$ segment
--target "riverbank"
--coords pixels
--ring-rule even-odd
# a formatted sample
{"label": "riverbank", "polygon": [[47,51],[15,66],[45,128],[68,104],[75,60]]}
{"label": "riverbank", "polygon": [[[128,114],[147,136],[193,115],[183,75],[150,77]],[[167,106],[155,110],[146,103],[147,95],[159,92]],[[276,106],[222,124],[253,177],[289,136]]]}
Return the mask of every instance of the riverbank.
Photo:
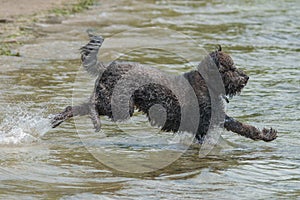
{"label": "riverbank", "polygon": [[6,19],[15,18],[22,15],[31,15],[39,12],[48,10],[59,7],[62,7],[71,1],[65,0],[46,0],[48,1],[40,0],[27,0],[22,2],[21,4],[19,0],[0,0],[1,7],[0,8],[0,19]]}
{"label": "riverbank", "polygon": [[17,0],[0,0],[0,55],[13,56],[17,56],[20,54],[14,49],[24,43],[34,39],[41,36],[34,31],[37,23],[41,22],[54,23],[61,23],[62,20],[69,15],[82,11],[88,8],[95,3],[95,0],[50,0],[46,1],[42,0],[27,0],[26,3],[21,3]]}

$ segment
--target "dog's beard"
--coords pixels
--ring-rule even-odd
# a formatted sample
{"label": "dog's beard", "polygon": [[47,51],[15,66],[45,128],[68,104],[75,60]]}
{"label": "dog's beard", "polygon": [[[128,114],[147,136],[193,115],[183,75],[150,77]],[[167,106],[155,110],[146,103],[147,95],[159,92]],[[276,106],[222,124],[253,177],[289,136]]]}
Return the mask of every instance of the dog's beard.
{"label": "dog's beard", "polygon": [[238,84],[230,83],[226,85],[225,84],[225,88],[226,96],[227,96],[231,98],[234,96],[239,95],[240,95],[240,94],[242,90],[246,85],[246,83],[240,83]]}
{"label": "dog's beard", "polygon": [[221,73],[225,89],[225,93],[229,98],[233,98],[232,97],[240,94],[242,90],[246,85],[248,81],[248,77],[243,73],[239,73],[236,71],[226,71],[228,72]]}

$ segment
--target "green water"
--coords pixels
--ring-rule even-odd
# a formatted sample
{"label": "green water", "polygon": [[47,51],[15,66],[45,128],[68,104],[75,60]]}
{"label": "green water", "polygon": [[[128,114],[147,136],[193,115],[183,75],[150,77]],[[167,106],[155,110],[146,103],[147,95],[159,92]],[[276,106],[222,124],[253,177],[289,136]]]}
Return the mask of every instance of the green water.
{"label": "green water", "polygon": [[[300,35],[300,4],[298,0],[274,1],[124,1],[110,3],[100,1],[88,11],[67,18],[60,24],[37,23],[34,29],[35,33],[42,36],[25,44],[19,49],[21,57],[0,56],[0,199],[219,199],[300,199],[300,114],[300,80],[299,58]],[[90,28],[106,37],[99,57],[107,62],[117,58],[138,62],[158,68],[172,74],[180,74],[191,69],[202,59],[206,52],[214,50],[217,44],[223,45],[223,50],[231,54],[237,66],[242,69],[250,76],[250,80],[240,96],[234,97],[227,106],[227,114],[258,127],[273,127],[278,129],[279,137],[271,143],[253,141],[220,129],[223,140],[204,158],[199,157],[200,146],[194,145],[188,148],[184,137],[162,132],[148,124],[144,116],[138,114],[129,122],[118,124],[112,123],[105,117],[101,118],[103,130],[100,134],[94,133],[90,120],[85,116],[65,123],[55,130],[49,127],[48,115],[62,110],[65,106],[84,101],[88,98],[93,88],[94,79],[85,74],[80,67],[79,57],[79,48],[87,42],[86,30]],[[136,173],[144,170],[148,172]]]}

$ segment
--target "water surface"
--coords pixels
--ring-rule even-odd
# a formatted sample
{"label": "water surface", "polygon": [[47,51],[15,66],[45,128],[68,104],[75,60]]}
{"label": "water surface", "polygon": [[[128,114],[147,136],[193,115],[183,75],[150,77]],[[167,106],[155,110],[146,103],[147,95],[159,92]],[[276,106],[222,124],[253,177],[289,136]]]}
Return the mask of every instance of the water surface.
{"label": "water surface", "polygon": [[[0,195],[2,199],[48,198],[53,199],[246,199],[297,199],[300,195],[300,157],[299,153],[300,137],[299,57],[300,35],[300,6],[297,0],[275,1],[177,1],[124,1],[113,2],[99,2],[88,11],[67,18],[60,24],[48,24],[44,22],[38,22],[35,27],[35,32],[43,36],[34,41],[30,41],[19,49],[21,57],[0,57],[0,64],[0,114]],[[144,116],[138,114],[129,122],[122,124],[111,123],[107,118],[102,117],[104,133],[95,134],[88,118],[84,117],[65,123],[57,129],[50,129],[48,115],[59,111],[68,105],[86,100],[93,89],[93,78],[85,74],[80,67],[78,48],[87,42],[86,31],[90,28],[103,35],[106,39],[99,57],[107,62],[119,57],[131,61],[139,62],[175,74],[180,74],[191,69],[203,58],[204,52],[214,50],[217,44],[222,44],[224,51],[230,53],[238,67],[246,71],[251,79],[241,95],[233,98],[227,106],[227,112],[242,121],[261,127],[275,127],[279,132],[279,137],[272,143],[255,142],[232,133],[220,131],[224,139],[207,157],[199,158],[199,146],[195,145],[187,149],[184,137],[161,132],[149,126]],[[163,160],[166,166],[147,173],[127,173],[108,166],[107,163],[124,166],[132,172],[142,167],[161,166]],[[141,164],[150,155],[158,155],[150,165],[133,165],[135,160]],[[105,152],[114,153],[120,156],[103,157],[97,160],[95,156]],[[174,156],[179,158],[170,163]]]}

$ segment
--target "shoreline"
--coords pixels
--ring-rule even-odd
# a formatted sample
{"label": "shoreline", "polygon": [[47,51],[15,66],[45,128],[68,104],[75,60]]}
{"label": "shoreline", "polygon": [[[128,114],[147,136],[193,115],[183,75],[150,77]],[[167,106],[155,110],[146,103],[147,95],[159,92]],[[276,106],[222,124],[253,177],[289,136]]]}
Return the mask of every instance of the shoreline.
{"label": "shoreline", "polygon": [[47,23],[60,23],[65,18],[73,14],[81,12],[87,9],[95,3],[95,0],[50,0],[46,1],[42,0],[27,0],[26,3],[20,4],[18,0],[0,0],[0,6],[1,4],[0,13],[0,56],[20,56],[19,52],[15,51],[18,47],[27,42],[34,39],[39,37],[39,35],[35,34],[35,24],[39,22],[47,20]]}
{"label": "shoreline", "polygon": [[66,4],[71,1],[65,0],[46,0],[48,1],[40,0],[26,0],[26,2],[22,3],[21,4],[19,0],[0,0],[0,6],[1,4],[0,11],[0,19],[5,19],[16,18],[20,16],[28,15],[32,15],[40,12],[49,10],[66,5]]}

